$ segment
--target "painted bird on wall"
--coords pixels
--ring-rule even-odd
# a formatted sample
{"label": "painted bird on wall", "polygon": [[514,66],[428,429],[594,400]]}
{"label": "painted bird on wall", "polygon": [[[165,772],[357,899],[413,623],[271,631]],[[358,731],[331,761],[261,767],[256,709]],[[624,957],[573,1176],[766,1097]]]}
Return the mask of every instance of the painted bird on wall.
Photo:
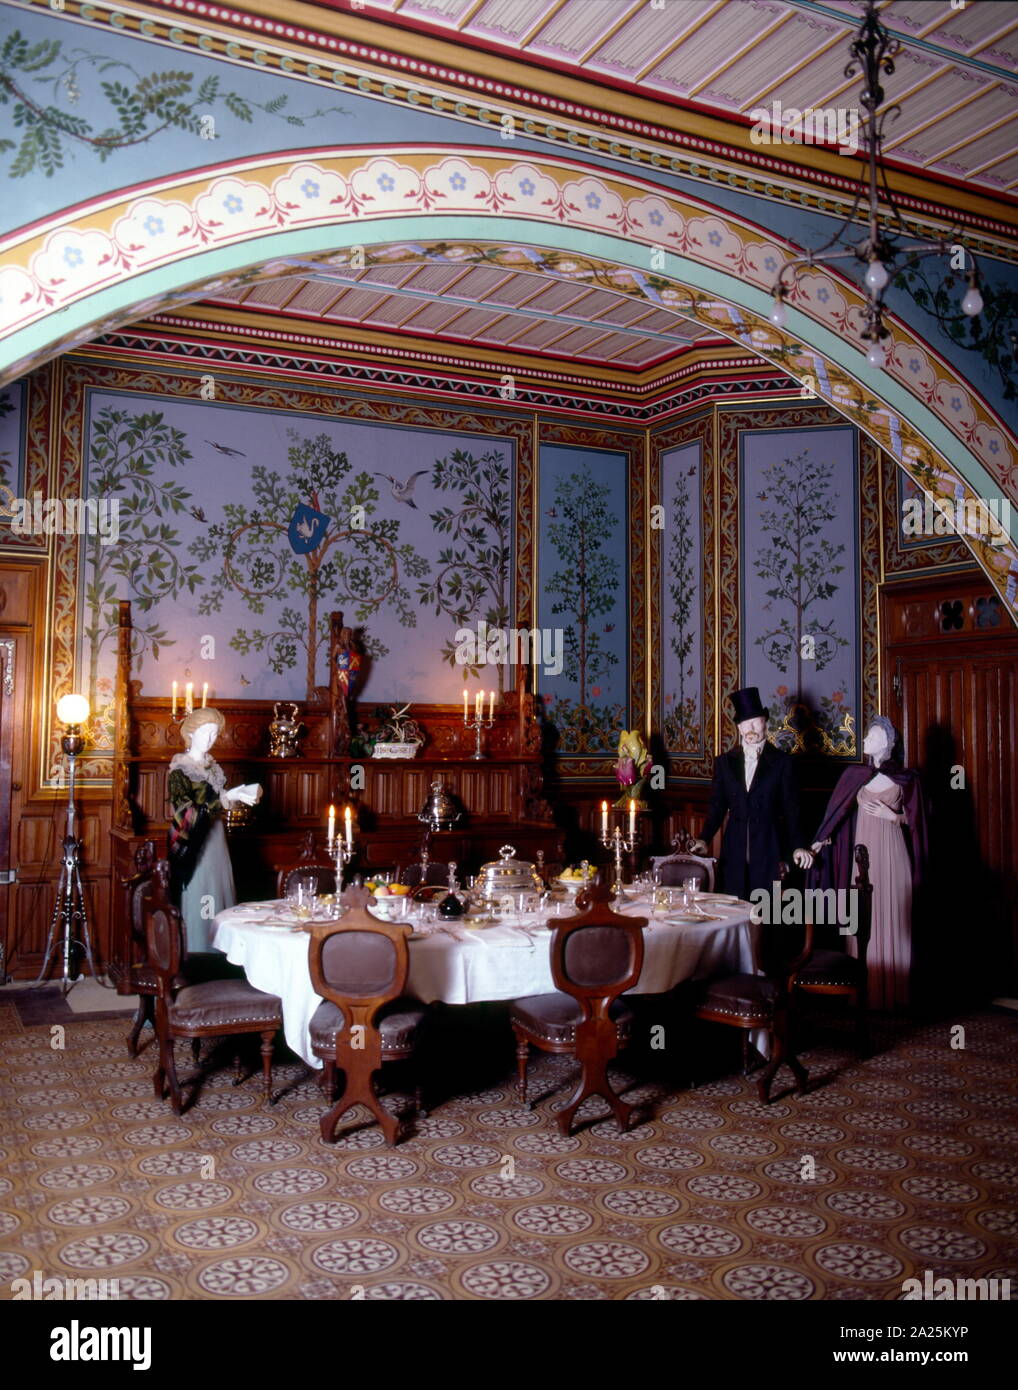
{"label": "painted bird on wall", "polygon": [[406,482],[402,483],[385,473],[375,472],[373,476],[379,476],[384,478],[390,483],[392,496],[398,502],[405,503],[413,509],[417,509],[413,497],[418,479],[426,474],[429,470],[423,469],[417,471],[410,475]]}
{"label": "painted bird on wall", "polygon": [[204,441],[219,453],[225,456],[231,457],[235,456],[246,457],[246,454],[235,448],[228,446],[207,439]]}

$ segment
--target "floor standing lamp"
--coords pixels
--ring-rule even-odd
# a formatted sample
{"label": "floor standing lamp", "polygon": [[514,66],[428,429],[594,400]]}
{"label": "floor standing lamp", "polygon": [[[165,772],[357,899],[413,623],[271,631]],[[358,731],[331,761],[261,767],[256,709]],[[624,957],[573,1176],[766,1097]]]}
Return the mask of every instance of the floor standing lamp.
{"label": "floor standing lamp", "polygon": [[36,985],[43,982],[59,950],[62,961],[62,990],[65,995],[79,976],[73,950],[76,946],[83,949],[93,976],[97,977],[80,874],[81,845],[76,835],[75,762],[85,746],[81,728],[90,716],[90,705],[83,695],[67,694],[57,702],[57,717],[66,727],[60,743],[68,761],[68,796],[66,832],[62,842],[62,861],[52,920],[43,963]]}

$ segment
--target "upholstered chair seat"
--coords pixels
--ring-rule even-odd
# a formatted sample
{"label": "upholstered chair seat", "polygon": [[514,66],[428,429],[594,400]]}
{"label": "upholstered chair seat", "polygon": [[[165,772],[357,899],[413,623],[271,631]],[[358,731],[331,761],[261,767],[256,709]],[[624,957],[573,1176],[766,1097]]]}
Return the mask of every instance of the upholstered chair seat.
{"label": "upholstered chair seat", "polygon": [[[543,1041],[566,1045],[575,1043],[577,1027],[584,1019],[584,1011],[576,999],[564,993],[553,993],[517,999],[512,1005],[510,1019],[513,1026],[523,1028],[534,1042]],[[609,1007],[608,1016],[616,1026],[619,1048],[628,1043],[634,1016],[632,1010],[618,998]]]}
{"label": "upholstered chair seat", "polygon": [[[427,1013],[426,1007],[413,999],[394,1000],[383,1009],[375,1023],[381,1036],[383,1059],[392,1061],[398,1056],[410,1054],[418,1044]],[[312,1048],[317,1056],[335,1058],[337,1034],[345,1028],[346,1022],[342,1009],[330,1001],[322,1001],[311,1020],[310,1031]]]}
{"label": "upholstered chair seat", "polygon": [[774,981],[766,977],[749,974],[736,974],[705,982],[700,989],[699,1005],[717,1012],[735,1017],[757,1014],[771,1017],[780,991]]}
{"label": "upholstered chair seat", "polygon": [[173,1029],[229,1031],[234,1025],[248,1031],[259,1025],[265,1028],[278,1029],[282,1027],[281,1001],[278,997],[256,989],[245,980],[228,979],[187,986],[180,990],[168,1007],[168,1018]]}
{"label": "upholstered chair seat", "polygon": [[811,986],[844,989],[859,988],[863,973],[863,967],[860,961],[844,952],[835,950],[816,950],[811,957],[796,974],[796,985],[801,988]]}

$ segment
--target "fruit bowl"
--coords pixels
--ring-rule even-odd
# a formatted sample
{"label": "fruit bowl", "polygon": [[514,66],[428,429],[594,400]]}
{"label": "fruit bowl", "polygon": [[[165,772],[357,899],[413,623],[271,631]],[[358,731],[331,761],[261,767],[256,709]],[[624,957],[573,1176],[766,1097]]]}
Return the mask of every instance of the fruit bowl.
{"label": "fruit bowl", "polygon": [[408,901],[405,896],[389,895],[380,898],[376,897],[373,902],[369,904],[369,911],[383,921],[398,922],[406,920]]}

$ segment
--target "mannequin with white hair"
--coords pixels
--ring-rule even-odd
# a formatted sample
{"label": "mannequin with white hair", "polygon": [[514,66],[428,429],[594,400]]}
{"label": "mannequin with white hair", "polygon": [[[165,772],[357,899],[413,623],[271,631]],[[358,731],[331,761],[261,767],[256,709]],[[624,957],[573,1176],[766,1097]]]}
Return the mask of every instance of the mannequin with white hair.
{"label": "mannequin with white hair", "polygon": [[[854,880],[854,848],[865,844],[869,857],[869,878],[873,888],[873,914],[867,962],[870,1005],[876,1009],[893,1010],[908,1008],[910,997],[912,906],[914,891],[923,873],[927,845],[925,808],[918,776],[893,757],[899,736],[891,721],[879,715],[869,721],[862,747],[867,762],[846,769],[836,786],[811,851],[818,857],[810,881],[826,888],[848,889]],[[855,940],[849,939],[849,950],[854,954]]]}
{"label": "mannequin with white hair", "polygon": [[214,708],[193,710],[181,723],[180,732],[188,751],[176,754],[170,761],[168,791],[173,810],[168,833],[168,848],[173,886],[177,894],[186,933],[187,950],[193,953],[210,951],[210,926],[213,917],[237,901],[222,813],[238,801],[252,805],[260,798],[262,789],[258,784],[248,784],[225,790],[225,775],[209,751],[226,724],[223,714]]}

